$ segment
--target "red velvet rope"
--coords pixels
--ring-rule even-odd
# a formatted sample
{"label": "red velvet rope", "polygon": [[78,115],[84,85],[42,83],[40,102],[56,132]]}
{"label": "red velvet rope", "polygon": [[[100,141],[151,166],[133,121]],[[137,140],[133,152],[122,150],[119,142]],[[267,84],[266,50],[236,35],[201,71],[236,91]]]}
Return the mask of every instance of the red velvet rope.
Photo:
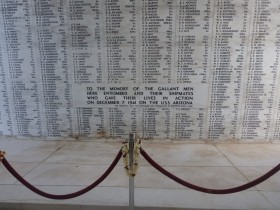
{"label": "red velvet rope", "polygon": [[205,188],[189,183],[172,174],[163,168],[158,164],[141,148],[140,153],[141,151],[142,156],[154,167],[163,174],[165,175],[176,182],[184,186],[197,191],[205,193],[214,194],[227,194],[239,192],[248,189],[257,185],[263,182],[272,176],[280,170],[280,164],[279,164],[271,170],[262,176],[249,183],[237,187],[226,189],[213,189]]}
{"label": "red velvet rope", "polygon": [[50,194],[40,190],[32,185],[28,182],[14,170],[14,169],[8,162],[5,157],[3,158],[2,162],[3,164],[7,169],[15,178],[29,189],[35,193],[37,193],[37,194],[50,199],[62,200],[63,199],[69,199],[77,197],[82,195],[88,192],[94,188],[102,182],[112,171],[115,167],[122,156],[122,153],[120,149],[116,157],[108,169],[103,173],[99,179],[98,179],[93,183],[87,187],[81,190],[70,194],[60,195]]}

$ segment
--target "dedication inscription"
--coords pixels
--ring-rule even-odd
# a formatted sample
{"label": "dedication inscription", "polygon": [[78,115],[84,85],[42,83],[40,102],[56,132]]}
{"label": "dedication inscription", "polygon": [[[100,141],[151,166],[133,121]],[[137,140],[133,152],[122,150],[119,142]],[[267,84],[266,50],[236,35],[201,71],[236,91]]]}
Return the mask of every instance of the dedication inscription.
{"label": "dedication inscription", "polygon": [[130,131],[136,132],[142,138],[176,139],[261,140],[280,140],[280,68],[279,64],[280,44],[280,2],[276,0],[33,0],[0,0],[0,135],[16,136],[59,137],[73,136],[126,138]]}

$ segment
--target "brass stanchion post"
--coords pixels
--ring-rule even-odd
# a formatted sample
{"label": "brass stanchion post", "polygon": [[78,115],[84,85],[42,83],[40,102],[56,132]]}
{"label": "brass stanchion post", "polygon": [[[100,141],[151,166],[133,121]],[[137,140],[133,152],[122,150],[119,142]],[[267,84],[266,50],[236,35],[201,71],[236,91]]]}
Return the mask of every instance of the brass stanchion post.
{"label": "brass stanchion post", "polygon": [[[133,171],[134,163],[134,151],[135,137],[135,133],[130,133],[129,136],[129,165],[130,171]],[[134,210],[134,178],[133,176],[129,176],[129,208],[130,210]]]}

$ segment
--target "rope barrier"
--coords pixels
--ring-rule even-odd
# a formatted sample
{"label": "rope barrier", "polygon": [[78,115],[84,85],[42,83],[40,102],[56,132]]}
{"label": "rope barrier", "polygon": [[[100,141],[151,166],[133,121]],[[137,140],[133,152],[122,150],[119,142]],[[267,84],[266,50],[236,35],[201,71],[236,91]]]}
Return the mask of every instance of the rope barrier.
{"label": "rope barrier", "polygon": [[40,190],[32,185],[23,178],[22,176],[18,174],[15,170],[9,163],[4,156],[2,162],[7,169],[15,178],[29,189],[35,193],[44,197],[51,199],[59,200],[68,199],[74,198],[82,195],[88,192],[97,186],[110,174],[117,164],[121,158],[122,156],[122,151],[120,150],[117,155],[116,157],[107,170],[102,174],[100,178],[99,178],[93,183],[87,187],[81,190],[70,194],[60,195],[50,194]]}
{"label": "rope barrier", "polygon": [[163,174],[178,183],[184,186],[197,191],[210,194],[227,194],[234,193],[246,190],[255,186],[263,182],[268,179],[279,171],[280,171],[280,164],[279,164],[271,170],[262,176],[252,181],[240,186],[226,189],[213,189],[201,187],[190,183],[183,180],[168,171],[162,167],[151,158],[144,150],[141,146],[141,141],[137,141],[137,144],[132,148],[135,152],[135,160],[132,171],[128,170],[127,160],[128,152],[128,147],[127,142],[124,142],[122,148],[117,155],[107,170],[93,183],[87,187],[83,189],[73,193],[62,195],[51,194],[40,190],[32,185],[21,176],[16,171],[9,163],[5,157],[5,152],[0,150],[0,160],[10,173],[20,182],[29,189],[35,193],[42,196],[50,199],[54,199],[58,200],[75,198],[84,194],[88,192],[100,184],[112,171],[114,169],[122,156],[124,159],[125,165],[129,176],[135,176],[138,165],[139,152],[151,165]]}
{"label": "rope barrier", "polygon": [[263,182],[272,176],[280,170],[280,164],[279,164],[271,170],[262,176],[249,183],[237,187],[226,189],[211,189],[198,186],[185,181],[174,175],[163,168],[158,164],[145,152],[143,148],[142,149],[141,147],[140,152],[145,159],[154,167],[163,174],[165,175],[176,182],[184,186],[197,191],[210,194],[227,194],[239,192],[248,189],[257,185]]}

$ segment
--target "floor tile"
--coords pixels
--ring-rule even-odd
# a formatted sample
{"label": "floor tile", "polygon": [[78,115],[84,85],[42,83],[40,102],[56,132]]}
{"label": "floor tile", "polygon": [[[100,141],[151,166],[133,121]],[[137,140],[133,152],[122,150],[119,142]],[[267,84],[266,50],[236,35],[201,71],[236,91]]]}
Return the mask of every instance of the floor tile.
{"label": "floor tile", "polygon": [[218,148],[231,160],[234,165],[239,166],[270,166],[274,167],[280,163],[280,145],[278,144],[218,144],[217,147]]}
{"label": "floor tile", "polygon": [[262,191],[261,193],[274,205],[275,209],[279,209],[280,205],[280,192],[266,191]]}
{"label": "floor tile", "polygon": [[227,195],[214,195],[204,194],[188,190],[176,189],[157,189],[137,188],[135,194],[135,202],[136,206],[166,207],[171,207],[187,208],[212,209],[273,209],[273,205],[262,195],[255,191],[244,191],[244,192]]}
{"label": "floor tile", "polygon": [[[165,169],[183,180],[202,187],[216,189],[223,189],[235,187],[242,185],[248,182],[244,177],[239,171],[232,167],[165,167]],[[141,166],[135,178],[135,187],[152,188],[186,188],[165,176],[155,169],[151,167],[145,166]],[[254,187],[249,190],[256,190]]]}
{"label": "floor tile", "polygon": [[121,148],[121,144],[119,143],[114,143],[94,142],[68,142],[64,147],[51,156],[51,157],[46,160],[47,163],[71,163],[75,164],[79,163],[84,164],[111,164],[111,163]]}
{"label": "floor tile", "polygon": [[[23,176],[39,164],[37,163],[22,163],[10,162],[11,166],[21,175]],[[3,184],[13,184],[18,181],[13,177],[13,176],[14,175],[10,174],[8,170],[1,164],[0,165],[0,185]]]}
{"label": "floor tile", "polygon": [[[112,187],[99,187],[95,188],[91,191],[79,197],[67,200],[53,200],[42,197],[34,193],[28,189],[21,185],[4,185],[0,188],[6,193],[0,193],[0,202],[26,203],[38,203],[45,204],[43,203],[58,204],[64,204],[87,205],[91,205],[114,206],[128,206],[128,188]],[[40,186],[39,188],[44,191],[49,193],[58,194],[58,195],[71,193],[76,191],[80,189],[80,186]]]}
{"label": "floor tile", "polygon": [[48,141],[26,140],[0,140],[0,149],[6,151],[6,156],[7,160],[11,161],[20,162],[40,162],[44,160],[61,147],[66,143],[62,141]]}
{"label": "floor tile", "polygon": [[[51,164],[43,163],[38,167],[30,172],[25,178],[25,179],[30,181],[34,185],[48,185],[52,186],[57,185],[62,186],[60,185],[65,185],[76,186],[74,185],[83,186],[87,186],[91,184],[95,181],[106,171],[109,166],[107,165],[92,165],[70,164]],[[128,187],[128,179],[125,172],[124,168],[118,165],[107,178],[99,186],[111,186]]]}
{"label": "floor tile", "polygon": [[148,154],[156,161],[161,165],[166,166],[231,166],[231,164],[224,156],[221,152],[216,149],[213,145],[203,144],[184,144],[162,143],[155,144],[144,144],[143,147]]}
{"label": "floor tile", "polygon": [[[186,181],[207,188],[223,189],[239,186],[260,176],[279,163],[280,156],[280,145],[276,144],[220,144],[216,145],[206,144],[199,144],[156,142],[144,142],[143,147],[151,157],[167,170]],[[57,194],[71,193],[81,189],[95,181],[110,165],[120,148],[120,143],[91,142],[87,141],[76,142],[48,141],[40,141],[0,140],[0,148],[8,152],[7,158],[20,174],[27,174],[25,178],[40,189]],[[160,207],[167,209],[177,208],[220,209],[276,209],[279,205],[280,179],[278,174],[255,188],[238,193],[226,195],[209,195],[185,188],[166,177],[156,170],[140,156],[140,166],[135,179],[135,204],[143,210]],[[124,170],[122,159],[111,174],[96,188],[87,194],[75,199],[60,201],[53,201],[34,194],[19,183],[13,184],[15,181],[0,164],[0,203],[17,203],[29,205],[29,203],[90,205],[99,206],[128,206],[128,178]]]}
{"label": "floor tile", "polygon": [[140,166],[135,177],[135,187],[142,188],[185,188],[172,180],[168,178],[164,175],[152,167],[150,166]]}
{"label": "floor tile", "polygon": [[[241,172],[243,174],[251,181],[255,180],[256,179],[263,175],[272,169],[272,167],[238,167],[238,168]],[[279,191],[280,193],[280,172],[277,173],[264,182],[256,186],[257,189],[262,190]]]}

